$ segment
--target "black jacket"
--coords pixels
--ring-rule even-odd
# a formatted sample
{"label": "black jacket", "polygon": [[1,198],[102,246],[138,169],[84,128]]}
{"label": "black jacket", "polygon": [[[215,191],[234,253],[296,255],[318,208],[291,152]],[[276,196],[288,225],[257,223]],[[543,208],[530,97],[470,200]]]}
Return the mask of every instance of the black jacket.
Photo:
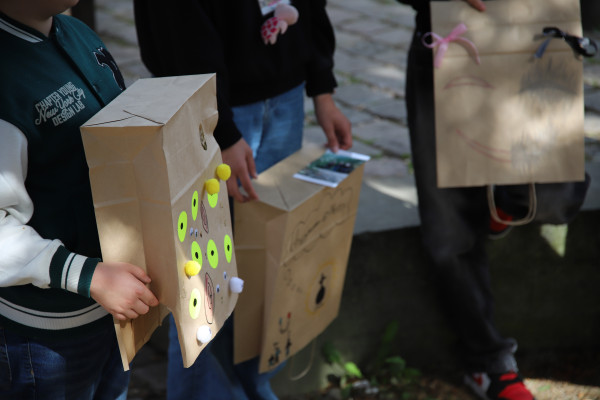
{"label": "black jacket", "polygon": [[134,0],[136,26],[142,59],[147,68],[156,76],[166,76],[217,72],[217,98],[219,109],[219,122],[215,131],[215,137],[223,150],[242,137],[232,121],[231,106],[242,105],[266,99],[282,93],[305,81],[308,96],[333,92],[336,83],[333,73],[333,53],[335,46],[333,29],[325,10],[325,0],[297,0],[291,2],[299,11],[299,21],[288,28],[287,32],[279,37],[275,45],[264,45],[260,30],[262,23],[272,15],[262,16],[257,0],[177,0],[166,2],[155,0]]}

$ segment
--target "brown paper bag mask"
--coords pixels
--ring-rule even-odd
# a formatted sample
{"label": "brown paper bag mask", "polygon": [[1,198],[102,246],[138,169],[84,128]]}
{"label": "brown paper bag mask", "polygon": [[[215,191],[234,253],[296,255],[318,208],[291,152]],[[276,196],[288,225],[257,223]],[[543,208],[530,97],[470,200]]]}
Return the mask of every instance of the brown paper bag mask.
{"label": "brown paper bag mask", "polygon": [[[534,56],[543,41],[542,32],[545,27],[556,26],[574,35],[581,35],[579,0],[500,0],[486,3],[486,12],[479,12],[462,2],[431,2],[432,32],[444,38],[462,22],[468,28],[461,36],[471,41],[476,47],[480,61],[478,64],[469,46],[457,41],[450,42],[443,59],[434,70],[437,171],[438,187],[479,186],[489,184],[517,184],[521,183],[579,181],[584,179],[583,88],[582,59],[562,40],[552,40],[540,59]],[[434,52],[437,56],[441,48],[436,46]]]}
{"label": "brown paper bag mask", "polygon": [[126,261],[145,268],[152,280],[150,288],[162,304],[143,316],[124,322],[114,321],[125,370],[139,350],[170,310],[174,314],[185,368],[189,367],[209,341],[213,338],[233,309],[241,289],[237,273],[226,184],[228,167],[222,165],[221,153],[213,134],[217,119],[215,75],[196,75],[178,77],[143,79],[136,82],[84,125],[81,129],[89,168],[96,216],[104,261]]}
{"label": "brown paper bag mask", "polygon": [[322,154],[322,149],[308,146],[260,174],[254,185],[260,200],[246,203],[235,203],[235,237],[240,277],[246,281],[245,288],[234,316],[234,358],[236,363],[260,356],[260,372],[271,370],[307,345],[329,325],[338,314],[358,203],[364,165],[357,168],[334,189],[296,179],[292,176]]}

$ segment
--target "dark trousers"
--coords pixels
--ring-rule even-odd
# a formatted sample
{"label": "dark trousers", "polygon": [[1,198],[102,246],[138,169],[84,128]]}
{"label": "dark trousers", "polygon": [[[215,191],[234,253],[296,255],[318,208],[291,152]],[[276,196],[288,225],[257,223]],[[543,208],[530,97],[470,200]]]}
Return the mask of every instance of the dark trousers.
{"label": "dark trousers", "polygon": [[467,369],[471,371],[503,372],[516,367],[513,355],[516,345],[515,340],[502,337],[493,322],[493,302],[485,244],[487,229],[489,225],[489,214],[485,187],[453,188],[437,189],[432,52],[421,44],[419,32],[414,37],[409,53],[407,71],[406,98],[414,170],[419,201],[419,209],[423,242],[431,261],[431,267],[442,305],[450,322],[458,335],[461,353]]}
{"label": "dark trousers", "polygon": [[[486,187],[451,188],[437,189],[435,127],[432,52],[421,43],[421,33],[416,31],[409,53],[407,71],[406,97],[408,121],[419,204],[423,242],[431,261],[433,273],[443,307],[459,338],[461,351],[467,369],[471,371],[504,372],[517,367],[513,355],[516,348],[516,340],[502,337],[493,322],[493,302],[485,243],[490,218]],[[538,223],[563,224],[570,222],[578,213],[584,201],[590,182],[589,174],[580,182],[535,184],[537,210],[534,221]],[[527,214],[530,200],[528,185],[507,185],[496,187],[494,197],[498,206],[519,219]]]}

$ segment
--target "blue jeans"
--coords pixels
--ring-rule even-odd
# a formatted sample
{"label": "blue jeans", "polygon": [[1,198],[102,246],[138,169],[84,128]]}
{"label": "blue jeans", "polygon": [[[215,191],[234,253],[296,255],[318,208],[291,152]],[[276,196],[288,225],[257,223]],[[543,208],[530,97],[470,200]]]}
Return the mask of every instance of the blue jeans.
{"label": "blue jeans", "polygon": [[256,399],[265,400],[278,400],[270,385],[270,379],[276,375],[283,367],[286,362],[282,363],[274,369],[265,373],[259,373],[259,356],[238,364],[233,365],[233,332],[234,326],[233,321],[233,317],[229,317],[216,339],[213,341],[211,350],[217,359],[219,360],[233,387],[237,388],[234,399],[239,400],[252,400]]}
{"label": "blue jeans", "polygon": [[258,174],[301,148],[304,119],[304,83],[295,88],[280,95],[258,102],[232,108],[234,122],[253,152]]}
{"label": "blue jeans", "polygon": [[68,339],[57,342],[34,340],[16,334],[9,330],[0,328],[0,399],[39,400],[116,400],[126,400],[129,381],[129,372],[124,372],[113,324],[107,320],[106,326],[100,331],[82,338]]}
{"label": "blue jeans", "polygon": [[[181,354],[175,326],[171,323],[169,334],[169,351],[167,393],[169,400],[217,399],[222,400],[277,400],[277,395],[272,391],[269,380],[282,368],[283,364],[272,371],[262,374],[258,373],[258,357],[236,365],[233,364],[233,317],[230,317],[210,344],[203,351],[193,365],[187,369],[183,368]],[[304,119],[304,83],[287,92],[266,100],[233,108],[233,118],[236,125],[251,148],[254,156],[258,174],[301,148]]]}
{"label": "blue jeans", "polygon": [[217,336],[200,354],[192,366],[188,368],[183,368],[183,361],[174,318],[170,314],[169,319],[169,337],[167,383],[167,400],[191,400],[195,399],[210,400],[228,400],[237,398],[236,393],[243,393],[242,389],[235,387],[233,383],[229,381],[219,362],[210,350],[213,342],[220,336],[220,331]]}

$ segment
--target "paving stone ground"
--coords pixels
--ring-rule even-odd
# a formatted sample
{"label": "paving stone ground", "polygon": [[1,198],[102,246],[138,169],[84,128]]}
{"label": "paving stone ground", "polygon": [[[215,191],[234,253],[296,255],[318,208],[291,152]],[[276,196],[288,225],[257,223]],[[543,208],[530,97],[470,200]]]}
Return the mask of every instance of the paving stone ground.
{"label": "paving stone ground", "polygon": [[[410,162],[410,152],[404,98],[406,54],[414,24],[414,13],[410,8],[390,0],[328,0],[328,11],[336,32],[337,42],[335,58],[335,68],[339,85],[334,98],[352,122],[356,151],[371,155],[372,159],[366,166],[355,233],[386,230],[418,225],[417,202]],[[133,18],[132,2],[128,0],[96,0],[96,29],[117,61],[128,86],[137,79],[151,76],[140,60]],[[600,201],[600,57],[584,60],[584,72],[586,168],[595,179],[584,208],[599,208]],[[166,369],[164,354],[147,345],[134,362],[130,399],[164,399]],[[305,140],[320,143],[325,141],[315,122],[311,101],[306,101],[307,114]],[[364,199],[368,199],[371,210],[381,210],[380,214],[366,213]],[[600,31],[585,32],[600,44]]]}

